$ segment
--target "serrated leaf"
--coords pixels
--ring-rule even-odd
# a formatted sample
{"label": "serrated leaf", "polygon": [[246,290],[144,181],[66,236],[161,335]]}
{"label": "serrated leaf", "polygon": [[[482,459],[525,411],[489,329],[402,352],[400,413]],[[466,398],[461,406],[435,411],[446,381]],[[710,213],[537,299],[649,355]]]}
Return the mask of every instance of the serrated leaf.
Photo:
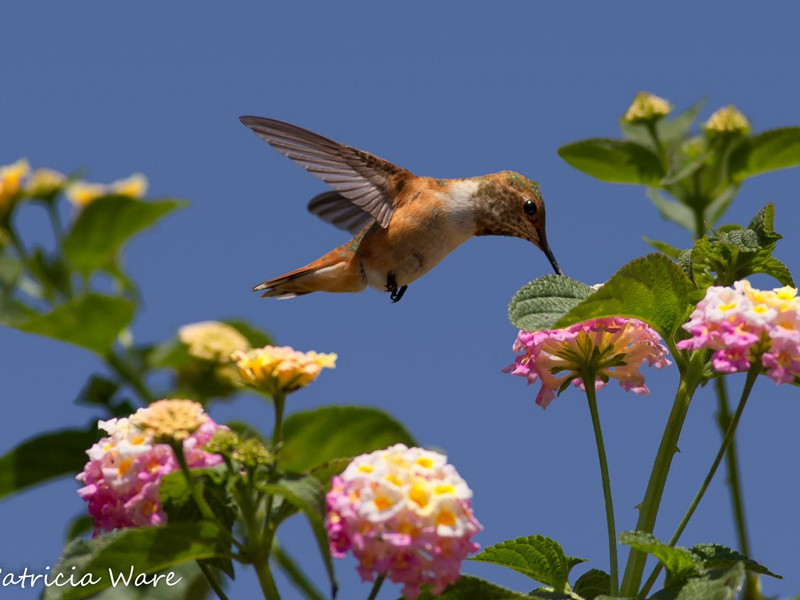
{"label": "serrated leaf", "polygon": [[685,583],[668,587],[651,597],[651,600],[735,600],[741,588],[745,572],[742,563],[738,563],[729,569],[713,570],[701,576],[688,579]]}
{"label": "serrated leaf", "polygon": [[259,489],[271,495],[279,495],[285,502],[282,506],[281,513],[278,517],[278,522],[291,515],[291,511],[282,509],[290,504],[304,513],[311,527],[316,542],[324,563],[331,587],[331,596],[335,598],[338,585],[334,572],[330,551],[327,532],[324,524],[325,508],[325,490],[316,478],[309,475],[287,474],[275,483],[258,485]]}
{"label": "serrated leaf", "polygon": [[754,260],[751,264],[751,269],[753,273],[761,273],[771,276],[784,286],[796,287],[792,276],[787,266],[781,261],[773,257],[765,257],[767,258]]}
{"label": "serrated leaf", "polygon": [[527,331],[538,331],[550,328],[557,320],[576,306],[583,300],[595,292],[593,288],[566,276],[552,275],[545,275],[525,285],[513,295],[508,311],[510,321],[515,327]]}
{"label": "serrated leaf", "polygon": [[27,439],[0,458],[0,499],[54,478],[67,475],[73,476],[82,470],[88,460],[85,452],[100,438],[99,432],[94,427],[90,429],[68,429],[50,432]]}
{"label": "serrated leaf", "polygon": [[93,293],[88,293],[54,309],[49,313],[35,316],[23,322],[12,325],[17,329],[53,338],[89,349],[102,356],[110,351],[119,332],[132,320],[134,313],[134,305],[126,299]]}
{"label": "serrated leaf", "polygon": [[665,174],[659,158],[646,147],[631,141],[626,141],[604,138],[592,138],[562,146],[557,153],[570,165],[602,181],[648,185],[657,185]]}
{"label": "serrated leaf", "polygon": [[610,595],[610,575],[598,569],[592,569],[584,574],[575,582],[573,588],[574,592],[586,600],[594,600],[599,596],[606,595]]}
{"label": "serrated leaf", "polygon": [[507,541],[486,548],[470,560],[491,563],[507,567],[544,584],[551,586],[558,592],[564,592],[570,571],[575,565],[586,560],[573,557],[567,557],[558,543],[551,539],[540,535],[536,535]]}
{"label": "serrated leaf", "polygon": [[507,589],[479,578],[471,576],[462,576],[458,581],[450,585],[439,595],[433,596],[428,589],[424,588],[418,600],[473,600],[537,600],[537,596],[525,594]]}
{"label": "serrated leaf", "polygon": [[412,447],[418,444],[403,425],[384,412],[373,408],[346,406],[328,406],[312,410],[292,414],[284,422],[284,441],[280,456],[281,468],[288,471],[303,472],[337,458],[355,456],[387,447],[396,443],[402,443]]}
{"label": "serrated leaf", "polygon": [[699,574],[699,562],[688,549],[680,547],[672,547],[662,543],[650,533],[639,531],[621,532],[619,539],[621,543],[629,545],[633,548],[656,557],[664,566],[667,572],[667,584],[683,581],[693,575]]}
{"label": "serrated leaf", "polygon": [[116,531],[89,540],[77,539],[68,545],[55,568],[50,573],[51,579],[64,572],[64,579],[71,577],[74,582],[91,575],[93,584],[63,587],[50,586],[46,588],[43,595],[45,600],[75,600],[87,597],[112,586],[111,574],[128,577],[132,573],[154,573],[189,561],[228,556],[229,551],[223,531],[214,524],[206,521],[171,524],[155,527],[133,528]]}
{"label": "serrated leaf", "polygon": [[753,176],[774,170],[792,167],[800,165],[800,127],[785,127],[762,132],[751,137],[731,155],[730,161],[736,177],[740,179]]}
{"label": "serrated leaf", "polygon": [[733,566],[737,563],[742,563],[745,570],[762,575],[767,575],[778,579],[782,579],[782,577],[770,571],[767,567],[740,553],[732,549],[719,544],[710,543],[692,546],[689,550],[702,564],[706,569],[724,568]]}
{"label": "serrated leaf", "polygon": [[156,201],[143,201],[124,196],[105,196],[95,200],[82,209],[63,242],[63,252],[66,259],[77,271],[86,274],[108,265],[119,250],[132,236],[154,224],[169,213],[187,204],[182,201],[171,199]]}
{"label": "serrated leaf", "polygon": [[651,239],[643,235],[642,239],[651,246],[673,260],[678,260],[682,254],[683,250],[676,247],[666,242]]}
{"label": "serrated leaf", "polygon": [[753,218],[746,228],[753,231],[758,237],[759,245],[765,246],[778,241],[784,237],[774,231],[774,203],[767,203]]}
{"label": "serrated leaf", "polygon": [[661,254],[651,254],[643,258],[635,259],[618,270],[596,293],[587,298],[557,322],[554,326],[560,328],[591,319],[616,316],[634,318],[644,321],[658,331],[662,338],[669,339],[682,323],[687,307],[689,281],[686,276],[674,262]]}
{"label": "serrated leaf", "polygon": [[647,196],[656,207],[663,219],[673,222],[685,229],[692,232],[695,230],[695,217],[693,212],[690,208],[679,202],[666,198],[660,190],[651,187],[646,190]]}

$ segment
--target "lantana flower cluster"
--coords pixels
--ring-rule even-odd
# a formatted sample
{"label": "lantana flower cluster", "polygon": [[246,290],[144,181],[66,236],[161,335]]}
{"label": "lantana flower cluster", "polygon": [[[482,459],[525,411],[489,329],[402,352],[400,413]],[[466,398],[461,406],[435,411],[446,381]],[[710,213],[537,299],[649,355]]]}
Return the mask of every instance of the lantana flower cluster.
{"label": "lantana flower cluster", "polygon": [[401,443],[385,449],[356,457],[341,475],[333,478],[331,489],[327,495],[327,526],[332,556],[341,557],[350,549],[359,561],[358,570],[364,581],[372,581],[376,573],[404,586],[403,593],[406,598],[416,598],[422,586],[427,584],[434,595],[441,593],[446,586],[458,580],[461,561],[480,547],[470,539],[482,529],[472,512],[471,502],[472,492],[444,455],[419,448],[409,448]]}
{"label": "lantana flower cluster", "polygon": [[708,288],[704,299],[700,301],[683,328],[693,336],[676,344],[679,349],[713,349],[712,366],[717,371],[727,373],[749,370],[754,364],[760,363],[765,368],[767,376],[779,383],[791,382],[800,375],[800,301],[797,297],[797,289],[788,286],[767,291],[753,288],[746,279],[734,283],[733,287],[713,286]]}
{"label": "lantana flower cluster", "polygon": [[185,400],[161,400],[139,410],[129,418],[115,418],[98,422],[98,427],[108,434],[86,451],[90,460],[76,478],[85,485],[77,492],[88,504],[88,512],[94,519],[94,535],[120,528],[159,525],[166,522],[167,517],[159,502],[159,491],[162,477],[180,468],[170,444],[156,442],[169,440],[181,444],[189,468],[209,467],[221,463],[221,457],[201,449],[219,427],[214,421],[203,412],[199,404]]}
{"label": "lantana flower cluster", "polygon": [[667,350],[654,330],[639,320],[627,318],[600,318],[576,324],[564,329],[529,332],[520,330],[513,347],[514,352],[519,353],[514,363],[503,371],[527,378],[529,385],[540,380],[542,385],[535,402],[545,409],[553,399],[557,392],[570,383],[584,390],[584,383],[580,374],[590,366],[597,374],[595,383],[598,390],[611,378],[616,379],[622,388],[638,395],[650,393],[639,369],[646,362],[650,366],[660,369],[672,363],[666,358]]}
{"label": "lantana flower cluster", "polygon": [[323,368],[334,368],[337,357],[334,353],[326,354],[313,351],[305,352],[297,351],[290,347],[265,346],[247,351],[235,351],[232,356],[242,380],[245,384],[271,395],[290,393],[313,382],[319,375]]}
{"label": "lantana flower cluster", "polygon": [[29,162],[23,158],[10,165],[0,166],[0,218],[8,215],[16,202],[25,197],[45,199],[51,199],[62,190],[68,199],[79,208],[104,195],[115,194],[137,199],[143,197],[147,190],[148,182],[145,176],[138,173],[109,184],[103,184],[72,180],[62,173],[48,168],[41,168],[32,171]]}

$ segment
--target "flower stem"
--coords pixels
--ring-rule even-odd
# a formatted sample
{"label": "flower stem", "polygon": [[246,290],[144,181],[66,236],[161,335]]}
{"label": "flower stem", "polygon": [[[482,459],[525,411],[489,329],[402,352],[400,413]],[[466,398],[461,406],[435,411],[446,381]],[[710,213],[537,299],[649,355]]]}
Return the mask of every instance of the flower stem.
{"label": "flower stem", "polygon": [[619,592],[619,577],[616,530],[609,472],[596,399],[595,378],[594,370],[582,373],[583,381],[592,421],[600,466],[606,516],[607,523],[610,567],[610,596],[617,596]]}
{"label": "flower stem", "polygon": [[188,466],[185,456],[182,443],[173,440],[170,444],[191,494],[204,519],[217,523],[214,513],[198,488]]}
{"label": "flower stem", "polygon": [[[731,498],[733,512],[738,541],[739,549],[744,556],[751,556],[750,547],[745,518],[742,489],[739,474],[738,455],[734,436],[725,455],[728,487]],[[715,382],[715,387],[718,399],[718,407],[717,422],[723,437],[730,427],[731,423],[731,413],[729,407],[726,385],[724,377],[718,377]],[[749,600],[762,598],[758,575],[749,571],[746,575],[744,598]]]}
{"label": "flower stem", "polygon": [[201,560],[195,561],[212,589],[220,600],[229,600],[225,593],[220,584],[216,579],[211,571],[205,563]]}
{"label": "flower stem", "polygon": [[386,574],[382,574],[378,576],[375,582],[367,599],[368,600],[375,600],[382,585],[386,577]]}
{"label": "flower stem", "polygon": [[[733,442],[737,426],[759,371],[758,367],[754,367],[749,370],[739,403],[733,416],[730,420],[719,450],[706,476],[690,506],[669,542],[670,547],[674,546],[685,529],[711,482],[724,456]],[[658,564],[647,581],[641,592],[641,596],[645,596],[653,585],[661,569],[661,563]]]}
{"label": "flower stem", "polygon": [[[282,437],[283,415],[286,397],[286,393],[276,393],[273,398],[275,413],[275,420],[273,429],[272,444],[275,458],[270,468],[270,474],[273,476],[277,473],[279,453],[278,448],[282,441]],[[273,534],[270,521],[272,515],[273,501],[273,496],[269,495],[266,501],[266,507],[264,521],[264,543],[270,548]]]}
{"label": "flower stem", "polygon": [[[695,372],[703,368],[700,360],[695,359],[688,363],[677,391],[676,396],[654,463],[643,501],[640,506],[640,511],[636,529],[650,533],[653,531],[663,492],[673,456],[678,449],[677,444],[692,397],[701,379]],[[636,597],[647,558],[647,553],[631,548],[622,582],[621,593],[623,597]]]}

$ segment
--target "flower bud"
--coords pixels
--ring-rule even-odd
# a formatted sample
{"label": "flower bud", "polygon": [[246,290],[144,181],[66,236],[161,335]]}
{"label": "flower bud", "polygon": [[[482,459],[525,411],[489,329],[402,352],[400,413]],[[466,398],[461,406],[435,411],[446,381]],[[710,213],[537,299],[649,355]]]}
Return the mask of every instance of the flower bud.
{"label": "flower bud", "polygon": [[749,134],[751,130],[751,126],[747,118],[733,104],[728,106],[718,109],[708,120],[703,126],[706,135],[711,138],[727,136],[745,136]]}
{"label": "flower bud", "polygon": [[670,113],[673,107],[668,101],[662,98],[648,92],[641,91],[636,96],[625,114],[622,118],[625,122],[633,124],[652,122],[659,120]]}

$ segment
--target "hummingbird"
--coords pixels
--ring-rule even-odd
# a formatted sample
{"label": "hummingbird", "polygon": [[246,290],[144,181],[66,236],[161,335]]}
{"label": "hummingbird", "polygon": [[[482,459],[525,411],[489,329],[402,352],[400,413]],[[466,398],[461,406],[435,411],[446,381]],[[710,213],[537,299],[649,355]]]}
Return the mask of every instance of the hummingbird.
{"label": "hummingbird", "polygon": [[370,286],[389,293],[392,302],[398,302],[412,283],[430,270],[458,246],[474,236],[497,235],[518,237],[533,243],[546,255],[556,274],[562,273],[548,244],[545,229],[545,205],[537,183],[515,172],[507,171],[476,177],[456,179],[439,179],[417,175],[384,159],[288,123],[263,117],[243,116],[240,121],[279,152],[330,186],[332,190],[317,195],[308,202],[308,212],[354,235],[352,239],[307,265],[256,285],[252,290],[263,292],[260,296],[286,299],[317,291],[336,292],[359,292]]}

